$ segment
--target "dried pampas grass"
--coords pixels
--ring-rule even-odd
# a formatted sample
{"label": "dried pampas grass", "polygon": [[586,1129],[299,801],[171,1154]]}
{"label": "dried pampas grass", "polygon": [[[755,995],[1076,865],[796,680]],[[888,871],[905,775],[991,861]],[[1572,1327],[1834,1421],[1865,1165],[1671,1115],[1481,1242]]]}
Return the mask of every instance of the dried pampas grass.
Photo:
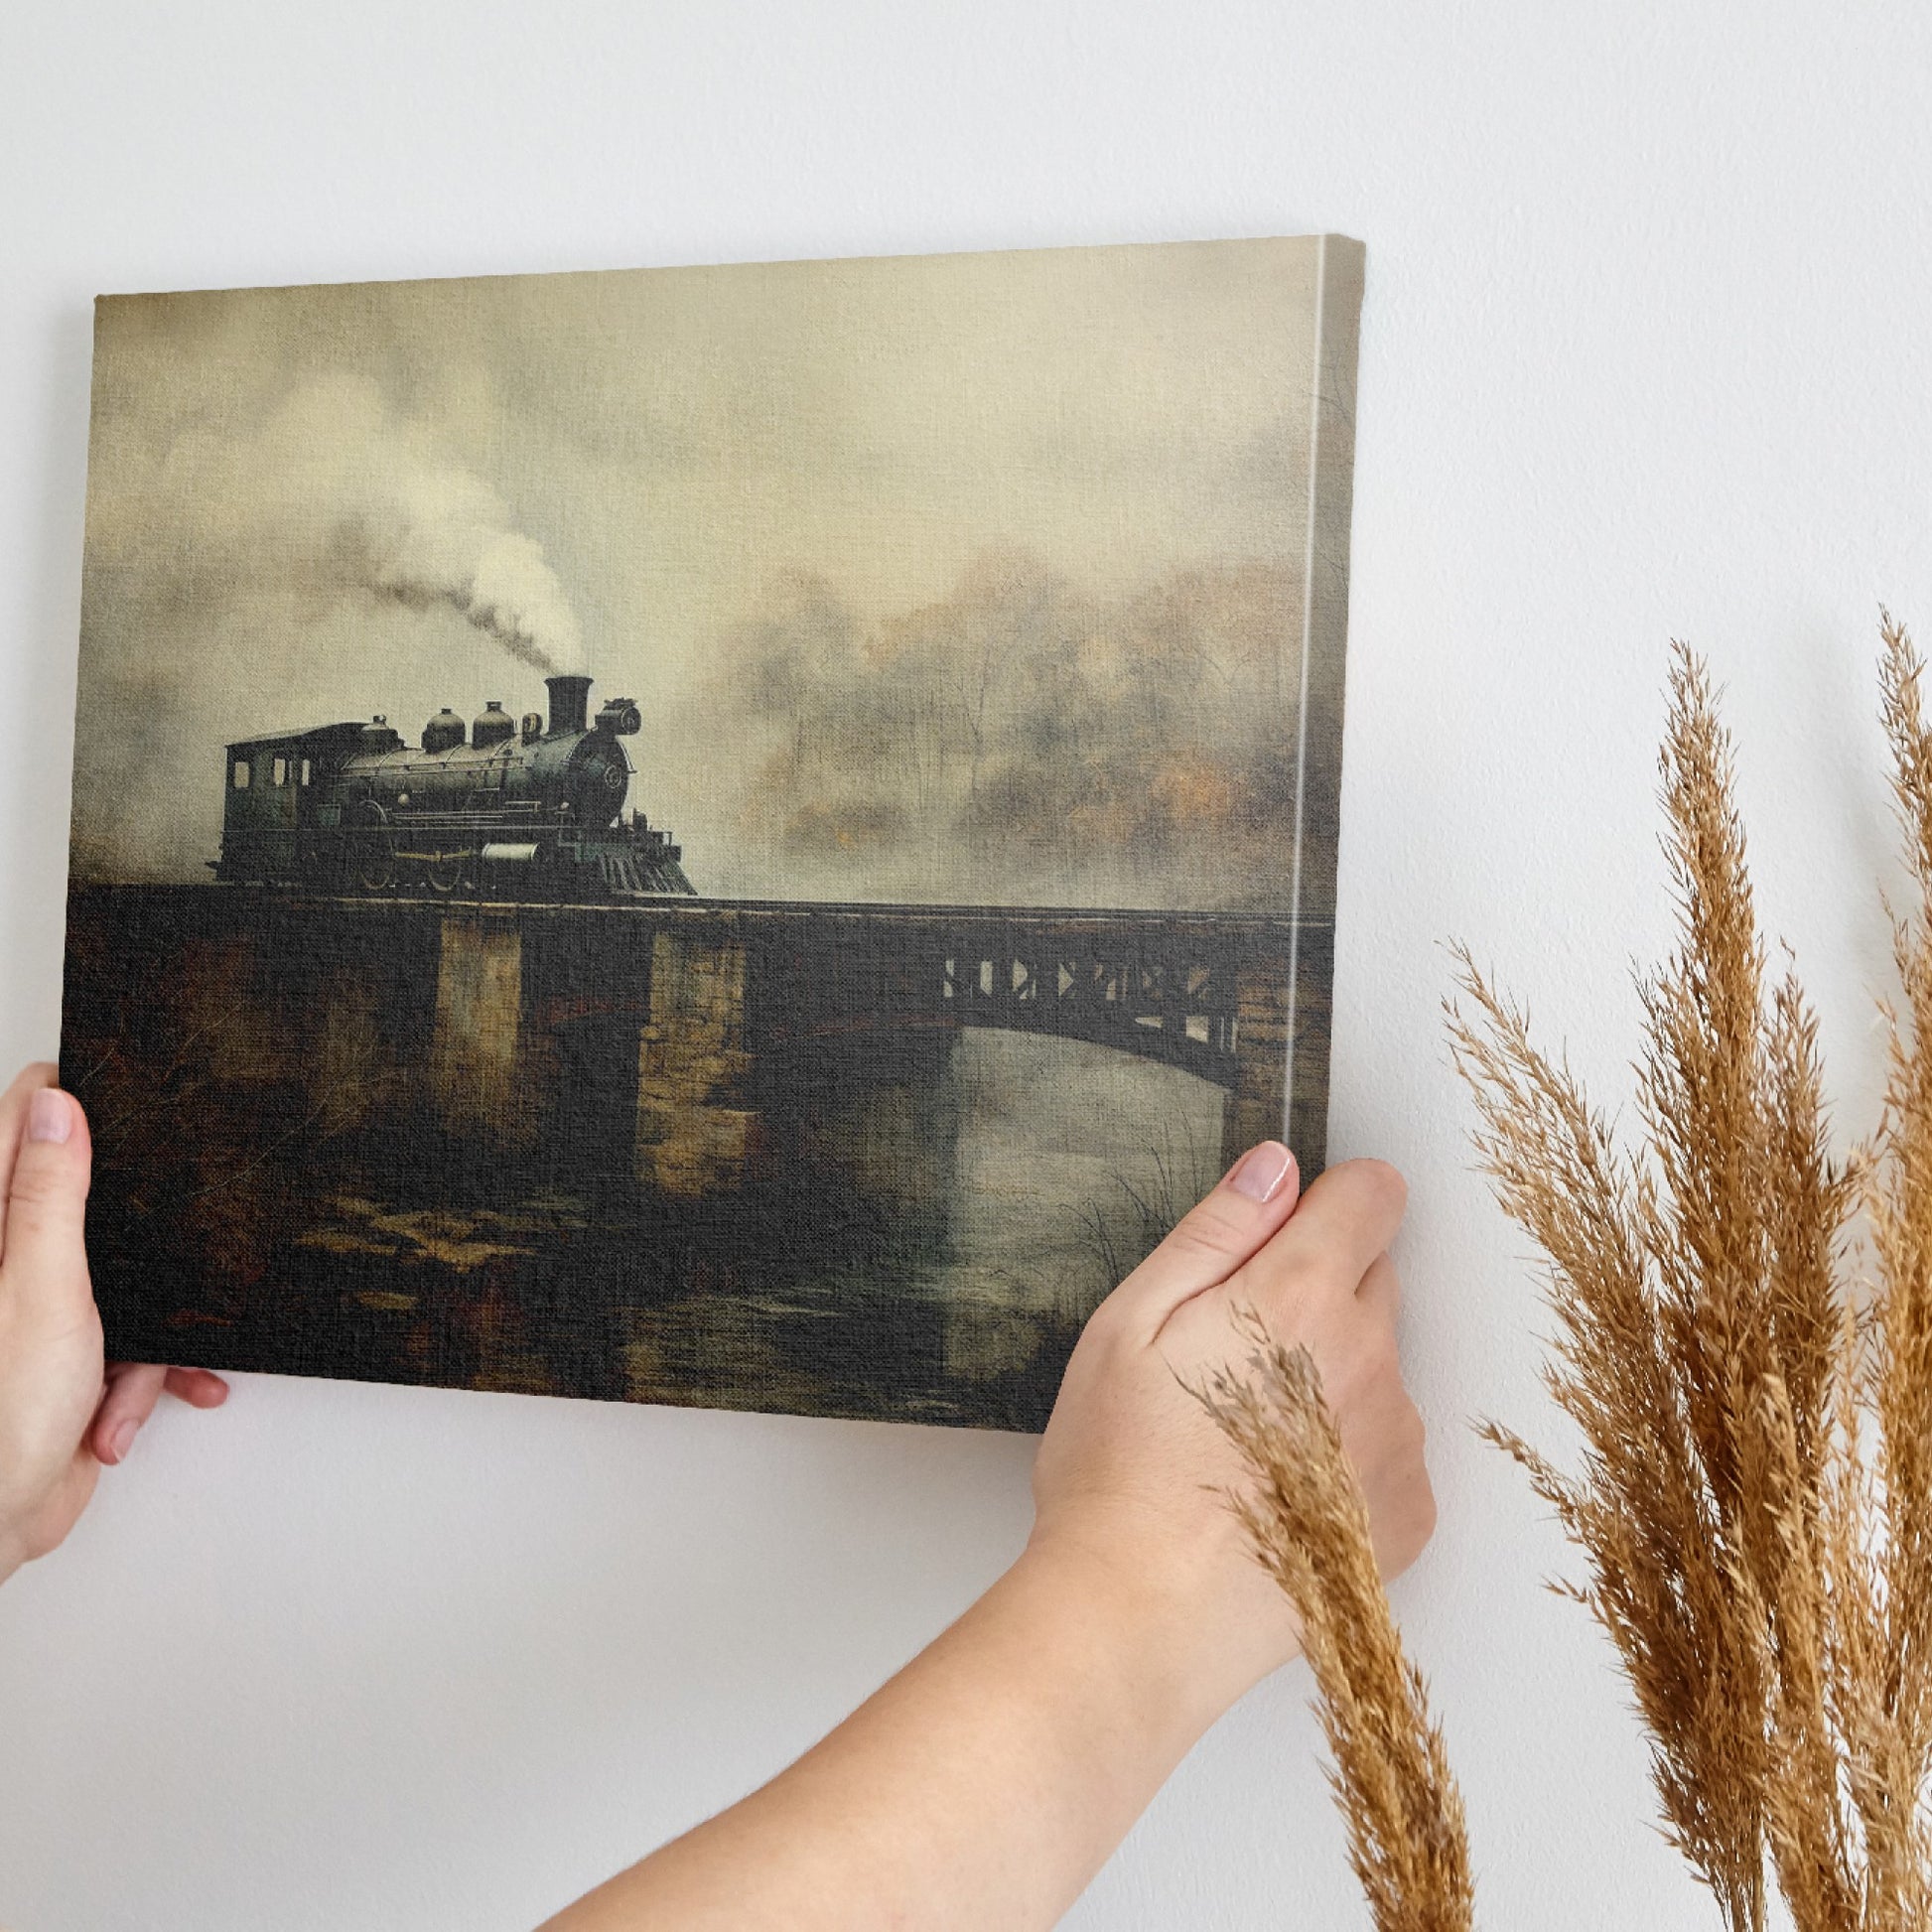
{"label": "dried pampas grass", "polygon": [[[1751,897],[1727,742],[1703,664],[1679,647],[1661,772],[1680,937],[1660,973],[1639,985],[1647,1027],[1637,1078],[1641,1140],[1622,1149],[1565,1064],[1535,1047],[1524,1016],[1460,953],[1464,1010],[1449,1009],[1453,1051],[1479,1106],[1478,1154],[1503,1205],[1546,1255],[1554,1334],[1548,1386],[1585,1438],[1581,1470],[1568,1472],[1501,1426],[1485,1432],[1521,1463],[1587,1561],[1587,1582],[1572,1589],[1613,1641],[1647,1729],[1666,1829],[1738,1932],[1766,1924],[1767,1868],[1801,1932],[1925,1926],[1932,1887],[1922,1804],[1932,1743],[1932,742],[1920,707],[1920,665],[1902,626],[1883,619],[1882,705],[1917,902],[1894,929],[1909,1018],[1890,1017],[1890,1090],[1875,1141],[1842,1163],[1830,1151],[1814,1018],[1792,973],[1770,981]],[[1863,1315],[1855,1313],[1847,1231],[1858,1205],[1867,1209],[1875,1267]]]}
{"label": "dried pampas grass", "polygon": [[1420,1675],[1403,1653],[1374,1558],[1366,1502],[1323,1401],[1315,1365],[1306,1350],[1284,1348],[1251,1313],[1241,1322],[1254,1347],[1245,1376],[1231,1370],[1213,1376],[1200,1399],[1246,1462],[1253,1486],[1229,1497],[1258,1558],[1296,1606],[1318,1692],[1318,1713],[1332,1758],[1330,1780],[1347,1825],[1351,1859],[1379,1932],[1466,1932],[1472,1922],[1472,1886],[1462,1805]]}
{"label": "dried pampas grass", "polygon": [[[1816,1021],[1792,972],[1772,976],[1755,916],[1726,737],[1701,660],[1677,648],[1661,776],[1679,938],[1660,971],[1638,983],[1646,1034],[1637,1071],[1638,1135],[1621,1144],[1566,1063],[1536,1046],[1525,1016],[1458,950],[1460,1001],[1448,1008],[1453,1054],[1477,1101],[1476,1150],[1504,1208],[1542,1249],[1555,1327],[1546,1381],[1584,1440],[1577,1467],[1566,1469],[1501,1425],[1483,1431],[1522,1465],[1586,1560],[1586,1581],[1557,1587],[1589,1609],[1614,1645],[1650,1739],[1653,1778],[1668,1835],[1710,1889],[1730,1932],[1762,1932],[1775,1887],[1799,1932],[1900,1932],[1932,1925],[1932,1848],[1926,1802],[1932,1771],[1932,753],[1919,660],[1903,627],[1884,615],[1879,688],[1913,898],[1892,924],[1903,1008],[1887,1008],[1889,1070],[1882,1116],[1870,1141],[1838,1159],[1828,1133]],[[1375,1569],[1366,1514],[1308,1359],[1254,1327],[1250,1372],[1218,1376],[1202,1397],[1244,1458],[1253,1486],[1233,1499],[1261,1561],[1301,1611],[1353,1859],[1379,1928],[1467,1927],[1471,1896],[1461,1805],[1418,1675],[1402,1654]]]}

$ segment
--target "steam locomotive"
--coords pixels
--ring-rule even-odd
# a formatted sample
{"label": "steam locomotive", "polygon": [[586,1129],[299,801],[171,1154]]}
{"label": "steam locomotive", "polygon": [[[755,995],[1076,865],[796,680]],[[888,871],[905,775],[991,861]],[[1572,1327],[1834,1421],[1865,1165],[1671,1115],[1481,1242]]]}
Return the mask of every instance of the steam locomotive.
{"label": "steam locomotive", "polygon": [[426,725],[420,748],[411,748],[382,717],[240,741],[227,746],[221,857],[207,862],[221,883],[364,895],[401,893],[501,899],[621,899],[695,892],[681,868],[681,848],[637,811],[621,816],[632,768],[619,740],[640,730],[638,707],[628,697],[607,701],[588,724],[590,676],[551,675],[549,723],[534,712],[515,722],[493,699],[470,729],[447,707]]}

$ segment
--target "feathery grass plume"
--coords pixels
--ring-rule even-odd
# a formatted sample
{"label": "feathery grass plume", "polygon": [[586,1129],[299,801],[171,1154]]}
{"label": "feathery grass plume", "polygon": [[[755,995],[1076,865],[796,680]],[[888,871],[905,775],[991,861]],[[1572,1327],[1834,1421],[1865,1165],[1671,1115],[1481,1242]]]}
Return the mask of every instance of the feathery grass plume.
{"label": "feathery grass plume", "polygon": [[[1610,1635],[1651,1737],[1652,1768],[1668,1834],[1710,1887],[1733,1932],[1765,1925],[1767,1864],[1800,1932],[1877,1932],[1929,1923],[1932,1883],[1923,1802],[1932,1761],[1932,745],[1919,704],[1920,665],[1901,626],[1883,619],[1882,710],[1918,899],[1894,932],[1908,1020],[1891,1017],[1889,1090],[1875,1145],[1841,1164],[1830,1155],[1815,1019],[1789,970],[1768,989],[1725,737],[1703,664],[1677,647],[1661,774],[1679,935],[1661,971],[1638,985],[1646,1026],[1637,1075],[1640,1143],[1621,1149],[1565,1062],[1536,1048],[1525,1017],[1458,951],[1463,1009],[1448,1008],[1453,1053],[1477,1100],[1476,1150],[1503,1206],[1544,1251],[1555,1330],[1546,1381],[1585,1439],[1580,1472],[1568,1473],[1500,1425],[1484,1432],[1522,1464],[1587,1562],[1588,1582],[1571,1589]],[[1845,1241],[1859,1203],[1870,1224],[1876,1276],[1863,1321],[1853,1313]]]}
{"label": "feathery grass plume", "polygon": [[1861,1353],[1849,1379],[1848,1412],[1855,1422],[1870,1418],[1871,1469],[1851,1471],[1833,1501],[1846,1522],[1848,1630],[1840,1693],[1854,1749],[1848,1772],[1877,1892],[1888,1902],[1871,1925],[1922,1925],[1932,1919],[1932,1861],[1923,1803],[1932,1767],[1932,745],[1921,697],[1923,665],[1901,623],[1882,612],[1881,714],[1893,759],[1892,786],[1915,896],[1908,915],[1893,919],[1894,950],[1907,1016],[1887,1008],[1889,1068],[1883,1116],[1863,1192],[1877,1275]]}
{"label": "feathery grass plume", "polygon": [[1462,1802],[1428,1705],[1425,1682],[1402,1650],[1374,1557],[1366,1502],[1321,1396],[1318,1374],[1307,1350],[1280,1345],[1251,1311],[1237,1318],[1252,1347],[1248,1377],[1231,1370],[1214,1373],[1197,1395],[1249,1467],[1253,1487],[1228,1495],[1259,1560],[1297,1608],[1318,1692],[1318,1713],[1331,1754],[1330,1782],[1346,1821],[1352,1865],[1365,1891],[1378,1932],[1469,1932],[1473,1897]]}

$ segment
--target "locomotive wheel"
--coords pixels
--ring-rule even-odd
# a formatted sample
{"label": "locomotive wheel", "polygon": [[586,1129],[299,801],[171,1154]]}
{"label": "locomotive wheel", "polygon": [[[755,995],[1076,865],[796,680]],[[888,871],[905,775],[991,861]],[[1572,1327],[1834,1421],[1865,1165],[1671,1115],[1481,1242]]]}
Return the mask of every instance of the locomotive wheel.
{"label": "locomotive wheel", "polygon": [[427,865],[426,877],[428,886],[435,893],[446,896],[458,893],[467,883],[467,853],[440,854]]}
{"label": "locomotive wheel", "polygon": [[387,837],[381,834],[364,835],[355,841],[351,851],[349,868],[353,882],[360,890],[369,893],[387,892],[394,886],[396,874],[394,850]]}

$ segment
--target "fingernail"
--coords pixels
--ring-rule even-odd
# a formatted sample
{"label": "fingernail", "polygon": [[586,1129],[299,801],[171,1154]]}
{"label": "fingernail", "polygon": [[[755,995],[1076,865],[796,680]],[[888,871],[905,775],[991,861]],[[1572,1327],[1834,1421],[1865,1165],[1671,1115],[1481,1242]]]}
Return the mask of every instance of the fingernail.
{"label": "fingernail", "polygon": [[1246,1154],[1231,1174],[1229,1183],[1234,1190],[1259,1202],[1268,1202],[1279,1189],[1294,1166],[1294,1158],[1287,1148],[1278,1143],[1263,1143]]}
{"label": "fingernail", "polygon": [[108,1445],[112,1461],[118,1463],[126,1456],[138,1432],[139,1424],[132,1418],[124,1418],[111,1432]]}
{"label": "fingernail", "polygon": [[57,1088],[42,1088],[35,1092],[30,1103],[27,1132],[27,1139],[38,1142],[63,1143],[69,1140],[72,1125],[72,1109],[69,1098]]}

